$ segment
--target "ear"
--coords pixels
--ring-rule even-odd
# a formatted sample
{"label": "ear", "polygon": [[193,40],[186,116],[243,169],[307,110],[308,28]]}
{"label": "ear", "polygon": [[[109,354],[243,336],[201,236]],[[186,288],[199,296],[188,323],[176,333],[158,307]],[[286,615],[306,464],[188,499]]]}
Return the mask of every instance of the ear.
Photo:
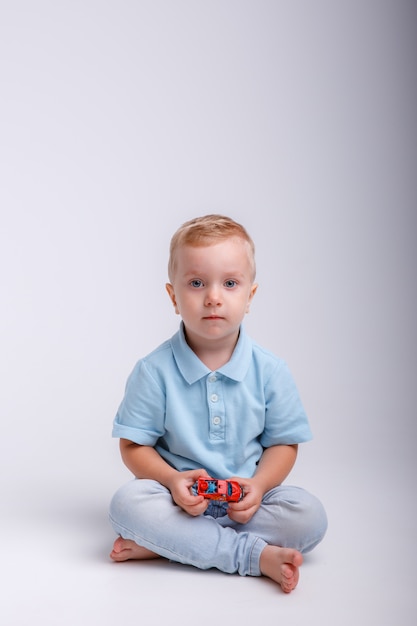
{"label": "ear", "polygon": [[246,313],[249,313],[252,300],[258,288],[258,284],[256,283],[254,283],[251,288],[248,300],[246,309]]}
{"label": "ear", "polygon": [[165,286],[165,287],[174,307],[176,315],[180,313],[179,312],[177,305],[174,289],[173,285],[169,283],[168,282]]}

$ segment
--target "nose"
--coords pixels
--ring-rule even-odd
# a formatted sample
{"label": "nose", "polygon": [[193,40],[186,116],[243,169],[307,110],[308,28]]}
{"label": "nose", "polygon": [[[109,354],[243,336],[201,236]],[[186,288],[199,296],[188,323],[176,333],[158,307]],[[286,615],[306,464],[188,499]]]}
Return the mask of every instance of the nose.
{"label": "nose", "polygon": [[219,306],[222,304],[221,301],[220,291],[218,287],[214,285],[207,290],[205,298],[205,306]]}

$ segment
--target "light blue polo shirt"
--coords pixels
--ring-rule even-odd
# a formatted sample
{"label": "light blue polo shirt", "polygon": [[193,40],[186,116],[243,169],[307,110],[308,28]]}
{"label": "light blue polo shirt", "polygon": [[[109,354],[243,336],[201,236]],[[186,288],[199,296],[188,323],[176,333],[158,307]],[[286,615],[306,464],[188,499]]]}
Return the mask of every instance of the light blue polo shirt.
{"label": "light blue polo shirt", "polygon": [[168,463],[180,471],[203,468],[213,477],[226,478],[233,476],[252,477],[264,448],[279,444],[296,444],[311,440],[311,431],[292,376],[285,362],[253,342],[241,326],[239,338],[230,361],[216,371],[210,371],[189,347],[185,340],[183,323],[175,335],[137,363],[128,379],[124,397],[114,421],[112,435],[143,445],[153,446]]}

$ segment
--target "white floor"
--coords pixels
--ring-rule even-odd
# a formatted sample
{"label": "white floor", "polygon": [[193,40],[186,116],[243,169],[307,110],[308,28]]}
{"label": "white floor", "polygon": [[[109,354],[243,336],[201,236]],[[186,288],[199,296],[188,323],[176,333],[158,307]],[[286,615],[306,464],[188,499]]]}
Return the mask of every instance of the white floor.
{"label": "white floor", "polygon": [[[390,626],[411,626],[415,624],[417,606],[415,588],[416,527],[413,513],[415,492],[411,484],[411,465],[403,464],[393,473],[374,466],[357,466],[353,473],[342,458],[340,466],[325,474],[318,466],[308,474],[310,483],[316,482],[316,492],[325,502],[329,517],[329,531],[323,543],[305,559],[298,588],[288,596],[267,579],[226,575],[216,571],[199,571],[189,567],[163,561],[115,564],[107,556],[114,536],[107,522],[107,503],[110,492],[97,493],[97,485],[89,484],[89,475],[60,489],[46,486],[36,500],[22,487],[15,490],[14,513],[3,516],[2,583],[0,622],[8,626],[23,626],[27,624],[95,626],[150,624],[157,618],[159,623],[208,625],[216,621],[237,624],[319,624],[323,626],[365,625]],[[306,473],[302,461],[295,479]]]}

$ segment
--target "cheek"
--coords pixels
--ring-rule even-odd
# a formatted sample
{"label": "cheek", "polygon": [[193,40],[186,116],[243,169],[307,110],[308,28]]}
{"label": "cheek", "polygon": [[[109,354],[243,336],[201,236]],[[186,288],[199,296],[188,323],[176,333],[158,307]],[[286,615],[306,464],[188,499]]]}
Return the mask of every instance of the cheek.
{"label": "cheek", "polygon": [[251,303],[251,298],[248,298],[245,303],[244,309],[246,313],[248,313],[250,309]]}
{"label": "cheek", "polygon": [[194,307],[195,309],[194,303],[192,298],[188,298],[187,296],[182,296],[176,299],[176,312],[185,315],[188,313],[186,312],[193,310]]}

